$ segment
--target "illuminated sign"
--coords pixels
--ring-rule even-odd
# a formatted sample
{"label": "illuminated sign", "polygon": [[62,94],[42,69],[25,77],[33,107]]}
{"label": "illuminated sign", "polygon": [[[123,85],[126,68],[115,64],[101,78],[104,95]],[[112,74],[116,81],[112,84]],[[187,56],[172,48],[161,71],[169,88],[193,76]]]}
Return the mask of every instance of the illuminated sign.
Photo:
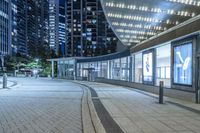
{"label": "illuminated sign", "polygon": [[149,53],[147,53],[143,54],[143,78],[144,82],[152,82],[153,80],[153,62],[152,57],[153,59],[153,53],[151,52]]}
{"label": "illuminated sign", "polygon": [[180,84],[191,85],[192,85],[192,43],[190,42],[191,43],[187,43],[183,45],[175,46],[174,49],[174,83]]}

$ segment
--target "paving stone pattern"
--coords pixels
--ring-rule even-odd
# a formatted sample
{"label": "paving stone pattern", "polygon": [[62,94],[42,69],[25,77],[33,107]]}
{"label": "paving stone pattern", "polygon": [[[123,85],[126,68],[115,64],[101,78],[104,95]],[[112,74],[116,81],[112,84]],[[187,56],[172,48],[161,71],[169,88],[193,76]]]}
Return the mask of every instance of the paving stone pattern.
{"label": "paving stone pattern", "polygon": [[[140,93],[136,91],[129,90],[123,87],[98,83],[86,83],[90,86],[95,89],[97,93],[103,104],[108,111],[124,132],[129,133],[200,133],[200,115],[191,111],[185,109],[175,105],[168,103],[162,105],[158,104],[158,100],[154,98]],[[195,105],[198,106],[200,105]]]}
{"label": "paving stone pattern", "polygon": [[35,78],[29,79],[21,78],[16,80],[22,84],[16,88],[4,90],[0,90],[0,133],[82,133],[81,110],[81,99],[83,91],[80,87],[72,83],[59,81],[55,81],[48,79],[33,79]]}

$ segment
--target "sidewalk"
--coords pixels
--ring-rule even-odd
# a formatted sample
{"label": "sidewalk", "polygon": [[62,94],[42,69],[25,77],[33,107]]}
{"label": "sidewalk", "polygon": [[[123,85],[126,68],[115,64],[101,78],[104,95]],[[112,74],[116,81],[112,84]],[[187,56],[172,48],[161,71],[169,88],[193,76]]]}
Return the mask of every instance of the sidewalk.
{"label": "sidewalk", "polygon": [[[165,100],[170,101],[163,104],[158,104],[158,99],[154,98],[152,94],[144,92],[140,92],[136,90],[131,90],[121,86],[117,86],[99,83],[91,82],[79,82],[91,87],[95,90],[98,95],[98,98],[103,104],[106,109],[112,117],[112,118],[119,126],[125,133],[200,133],[200,105],[187,102],[179,100],[169,98],[165,98]],[[173,104],[177,102],[179,104]]]}
{"label": "sidewalk", "polygon": [[39,79],[31,78],[9,78],[9,80],[13,80],[17,81],[20,85],[15,86],[10,89],[1,89],[0,92],[0,133],[82,133],[82,124],[81,103],[83,95],[83,89],[79,86],[75,84],[68,82],[64,82],[50,79],[46,79],[38,78]]}

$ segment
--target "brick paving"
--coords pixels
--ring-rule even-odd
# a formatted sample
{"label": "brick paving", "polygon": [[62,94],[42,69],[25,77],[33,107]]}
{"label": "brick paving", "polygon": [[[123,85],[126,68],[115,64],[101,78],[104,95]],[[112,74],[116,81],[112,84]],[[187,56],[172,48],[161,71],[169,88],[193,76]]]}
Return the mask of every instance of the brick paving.
{"label": "brick paving", "polygon": [[[61,80],[26,78],[17,78],[17,82],[21,84],[11,89],[0,89],[0,133],[82,133],[81,101],[83,94],[83,90],[79,85]],[[200,114],[190,111],[175,104],[166,103],[163,105],[158,104],[158,100],[149,96],[133,90],[129,90],[124,87],[105,84],[90,82],[81,82],[93,88],[98,93],[98,98],[102,103],[115,122],[116,122],[125,133],[200,133]],[[191,107],[195,107],[195,109],[199,109],[199,105],[195,104],[191,104],[187,102],[187,106]]]}
{"label": "brick paving", "polygon": [[16,79],[21,85],[12,89],[8,89],[0,90],[0,133],[82,133],[81,108],[81,100],[83,92],[82,88],[72,83],[67,82],[50,80],[50,79],[18,78],[20,79]]}
{"label": "brick paving", "polygon": [[[168,103],[162,105],[158,104],[158,99],[145,95],[133,90],[129,90],[124,87],[105,84],[88,82],[81,82],[86,84],[95,89],[101,101],[112,117],[117,123],[125,133],[200,133],[200,115],[198,114],[175,105]],[[198,109],[199,104],[196,104]]]}

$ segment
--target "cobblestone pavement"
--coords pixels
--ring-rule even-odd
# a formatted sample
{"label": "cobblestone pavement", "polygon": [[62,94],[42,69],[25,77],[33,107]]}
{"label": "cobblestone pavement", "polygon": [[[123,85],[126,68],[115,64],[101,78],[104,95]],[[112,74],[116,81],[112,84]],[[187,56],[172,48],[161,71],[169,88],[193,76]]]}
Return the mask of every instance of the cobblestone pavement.
{"label": "cobblestone pavement", "polygon": [[81,101],[83,90],[78,86],[72,83],[61,81],[56,81],[49,79],[20,78],[15,79],[20,85],[11,89],[0,90],[0,133],[82,133],[81,108]]}
{"label": "cobblestone pavement", "polygon": [[[200,133],[200,114],[195,113],[193,112],[169,103],[165,103],[164,105],[157,104],[158,100],[133,90],[129,90],[123,87],[105,84],[98,83],[94,83],[90,82],[91,83],[83,82],[95,89],[99,96],[99,98],[112,117],[117,123],[125,133]],[[196,106],[200,106],[197,103]]]}

